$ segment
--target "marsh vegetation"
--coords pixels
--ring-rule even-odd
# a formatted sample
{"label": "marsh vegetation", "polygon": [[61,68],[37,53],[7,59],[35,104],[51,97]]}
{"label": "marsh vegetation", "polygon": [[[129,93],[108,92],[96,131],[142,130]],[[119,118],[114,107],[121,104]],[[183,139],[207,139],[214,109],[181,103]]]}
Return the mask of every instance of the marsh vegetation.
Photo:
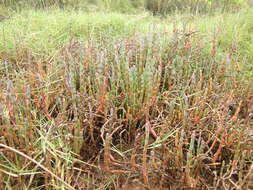
{"label": "marsh vegetation", "polygon": [[143,1],[117,0],[78,1],[70,0],[62,1],[40,0],[42,1],[2,0],[0,4],[0,166],[0,189],[12,190],[19,189],[81,189],[85,190],[150,189],[210,189],[221,190],[226,189],[245,190],[253,188],[253,27],[253,11],[248,1],[206,1],[152,0]]}

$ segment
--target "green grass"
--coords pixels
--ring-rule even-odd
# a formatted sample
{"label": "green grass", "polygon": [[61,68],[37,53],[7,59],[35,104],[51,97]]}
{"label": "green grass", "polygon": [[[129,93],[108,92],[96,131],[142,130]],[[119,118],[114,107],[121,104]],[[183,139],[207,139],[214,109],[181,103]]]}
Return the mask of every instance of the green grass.
{"label": "green grass", "polygon": [[115,39],[121,36],[133,33],[136,29],[140,31],[147,27],[146,15],[135,16],[131,15],[125,15],[113,13],[108,14],[102,13],[87,14],[80,12],[64,12],[57,10],[54,11],[24,11],[19,14],[14,14],[11,19],[6,19],[4,22],[0,23],[2,31],[1,30],[0,49],[1,52],[13,52],[14,49],[28,49],[35,53],[40,52],[49,53],[54,52],[66,43],[71,38],[76,38],[86,40],[94,36],[98,37],[104,34],[113,39]]}
{"label": "green grass", "polygon": [[252,58],[253,12],[249,9],[243,9],[238,12],[199,16],[186,14],[172,15],[162,18],[154,17],[147,13],[132,15],[117,13],[71,11],[52,8],[45,10],[23,10],[19,12],[11,12],[10,17],[0,22],[1,33],[0,38],[0,189],[137,189],[146,187],[152,189],[252,189],[252,181],[253,159],[252,154],[253,122],[251,116],[253,112],[253,67]]}

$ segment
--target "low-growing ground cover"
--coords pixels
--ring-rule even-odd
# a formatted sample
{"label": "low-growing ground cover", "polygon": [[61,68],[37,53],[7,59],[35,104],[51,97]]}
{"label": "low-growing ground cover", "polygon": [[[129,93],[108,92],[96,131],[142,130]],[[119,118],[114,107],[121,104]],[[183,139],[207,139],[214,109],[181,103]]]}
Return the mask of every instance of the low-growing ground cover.
{"label": "low-growing ground cover", "polygon": [[129,15],[117,13],[85,13],[81,11],[64,11],[56,9],[47,10],[25,10],[14,14],[0,22],[1,33],[0,42],[0,187],[6,189],[149,189],[253,189],[252,181],[253,169],[252,161],[253,129],[253,78],[252,69],[253,11],[245,8],[237,13],[227,13],[210,16],[175,15],[160,19],[145,13],[138,15]]}

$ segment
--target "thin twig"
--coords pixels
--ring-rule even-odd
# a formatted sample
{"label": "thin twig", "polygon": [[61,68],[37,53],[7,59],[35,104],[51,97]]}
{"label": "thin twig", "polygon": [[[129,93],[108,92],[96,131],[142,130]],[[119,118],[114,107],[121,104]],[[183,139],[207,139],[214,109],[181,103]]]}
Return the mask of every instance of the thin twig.
{"label": "thin twig", "polygon": [[0,147],[2,147],[14,152],[22,156],[31,161],[41,168],[42,169],[47,172],[53,177],[62,183],[67,187],[72,190],[75,190],[75,188],[73,187],[58,176],[52,172],[44,166],[32,158],[21,152],[16,149],[0,143]]}

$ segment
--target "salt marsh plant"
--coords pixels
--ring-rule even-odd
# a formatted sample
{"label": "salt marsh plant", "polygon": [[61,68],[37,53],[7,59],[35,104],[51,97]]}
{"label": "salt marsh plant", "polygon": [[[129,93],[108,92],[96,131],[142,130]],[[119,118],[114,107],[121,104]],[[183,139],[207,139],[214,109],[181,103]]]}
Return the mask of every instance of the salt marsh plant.
{"label": "salt marsh plant", "polygon": [[[68,13],[45,11],[27,11],[17,14],[11,19],[0,24],[3,29],[0,42],[0,184],[2,189],[123,189],[136,183],[135,187],[155,189],[252,189],[252,148],[253,144],[252,122],[253,106],[252,77],[252,48],[249,43],[252,33],[251,12],[243,12],[243,16],[212,17],[214,25],[206,25],[208,17],[197,19],[188,24],[167,25],[161,20],[145,15],[139,19],[134,16],[126,16],[119,14],[99,14]],[[231,18],[241,21],[231,26]],[[28,20],[23,18],[28,15],[35,15]],[[221,30],[225,24],[227,31]]]}

